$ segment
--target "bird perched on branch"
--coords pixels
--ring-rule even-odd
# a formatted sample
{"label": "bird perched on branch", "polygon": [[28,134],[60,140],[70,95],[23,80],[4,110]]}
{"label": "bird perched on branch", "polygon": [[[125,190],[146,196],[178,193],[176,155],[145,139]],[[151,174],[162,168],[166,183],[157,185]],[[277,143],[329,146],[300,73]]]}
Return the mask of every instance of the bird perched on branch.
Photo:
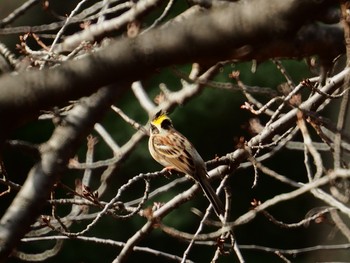
{"label": "bird perched on branch", "polygon": [[190,141],[183,135],[174,128],[171,119],[167,116],[166,112],[161,110],[152,118],[150,131],[149,144],[148,144],[150,153],[155,160],[166,168],[175,170],[186,174],[195,180],[200,186],[213,207],[216,214],[220,217],[224,215],[224,206],[208,181],[208,175],[204,161]]}

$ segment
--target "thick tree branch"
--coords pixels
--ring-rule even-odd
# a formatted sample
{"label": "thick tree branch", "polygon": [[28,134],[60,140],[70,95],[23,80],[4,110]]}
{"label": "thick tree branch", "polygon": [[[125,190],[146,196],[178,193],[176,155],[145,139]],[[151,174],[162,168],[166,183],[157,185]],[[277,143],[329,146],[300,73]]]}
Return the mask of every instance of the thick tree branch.
{"label": "thick tree branch", "polygon": [[0,223],[0,263],[5,260],[19,241],[29,229],[30,226],[41,212],[54,185],[67,168],[68,160],[73,157],[82,137],[87,135],[89,131],[93,127],[94,123],[100,119],[113,101],[119,94],[117,89],[109,87],[101,89],[90,97],[84,100],[76,106],[64,120],[61,126],[57,127],[49,141],[41,146],[41,161],[36,164],[31,170],[25,183],[8,209],[2,218]]}
{"label": "thick tree branch", "polygon": [[[254,57],[260,59],[278,56],[294,56],[311,55],[321,51],[319,42],[323,37],[316,38],[318,30],[323,30],[334,37],[340,38],[341,29],[336,27],[331,28],[317,27],[307,30],[298,31],[305,20],[309,21],[333,1],[328,0],[320,1],[304,1],[290,0],[286,1],[272,0],[267,2],[262,0],[252,2],[242,2],[232,3],[208,10],[180,22],[174,22],[163,27],[152,30],[133,39],[120,38],[104,49],[80,60],[67,62],[58,67],[41,71],[34,71],[22,73],[18,75],[5,75],[0,80],[2,95],[0,99],[0,122],[16,125],[37,117],[39,110],[62,104],[70,100],[89,95],[102,86],[118,80],[132,81],[140,79],[151,73],[157,68],[177,64],[196,61],[206,63],[228,58],[237,59],[250,59]],[[270,42],[277,41],[279,45],[283,44],[287,47],[289,42],[288,52],[283,52]],[[309,40],[310,31],[314,32],[312,36],[318,41],[312,46],[302,39]],[[341,45],[335,45],[333,42],[329,44],[337,47],[335,53],[341,52]],[[294,43],[304,43],[304,48]],[[298,39],[292,43],[290,39]],[[295,34],[301,34],[304,38]]]}

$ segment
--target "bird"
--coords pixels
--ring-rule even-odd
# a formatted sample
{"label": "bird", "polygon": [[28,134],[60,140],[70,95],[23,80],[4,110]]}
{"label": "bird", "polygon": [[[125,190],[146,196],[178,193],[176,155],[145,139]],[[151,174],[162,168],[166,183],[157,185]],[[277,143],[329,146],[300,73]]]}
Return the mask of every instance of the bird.
{"label": "bird", "polygon": [[187,138],[174,128],[173,124],[166,111],[160,110],[152,117],[150,124],[150,135],[148,145],[151,156],[159,163],[167,169],[174,170],[186,174],[197,182],[210,202],[215,212],[219,218],[223,217],[225,210],[224,206],[212,187],[208,179],[208,175],[204,161],[191,142]]}

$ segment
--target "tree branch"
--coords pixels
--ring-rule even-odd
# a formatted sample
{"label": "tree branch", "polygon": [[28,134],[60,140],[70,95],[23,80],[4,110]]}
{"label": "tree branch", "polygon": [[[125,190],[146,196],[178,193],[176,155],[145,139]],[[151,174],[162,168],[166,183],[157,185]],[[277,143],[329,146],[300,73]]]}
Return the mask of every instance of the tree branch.
{"label": "tree branch", "polygon": [[[33,71],[21,73],[17,75],[5,75],[0,80],[2,95],[0,99],[0,122],[10,124],[8,129],[34,118],[38,115],[39,110],[63,104],[70,100],[89,95],[102,86],[112,83],[116,80],[129,82],[141,79],[150,74],[157,68],[194,61],[205,63],[229,58],[234,59],[250,59],[254,57],[261,60],[277,56],[306,56],[326,51],[319,48],[321,40],[325,41],[325,48],[328,54],[330,49],[326,47],[333,44],[332,48],[337,54],[343,51],[342,44],[336,45],[330,42],[327,37],[318,38],[313,42],[308,36],[311,30],[314,39],[321,28],[330,34],[334,34],[332,38],[342,43],[341,29],[337,27],[328,28],[315,26],[309,31],[305,29],[300,34],[301,25],[310,19],[334,1],[329,0],[321,1],[304,1],[290,0],[286,1],[272,0],[268,2],[261,0],[251,2],[240,2],[232,3],[204,11],[184,21],[171,23],[165,26],[151,30],[132,39],[120,38],[106,48],[85,57],[79,60],[66,62],[58,67],[41,71]],[[283,52],[271,43],[276,42],[280,45],[289,43],[290,48],[284,47],[287,52]],[[290,39],[296,39],[297,44]],[[255,12],[258,8],[262,12]],[[305,35],[303,38],[297,34]]]}
{"label": "tree branch", "polygon": [[64,124],[57,127],[49,140],[41,148],[41,160],[32,168],[26,181],[14,200],[1,219],[0,230],[0,238],[1,242],[0,251],[0,263],[6,259],[13,249],[28,230],[30,226],[41,212],[54,185],[67,168],[68,160],[73,157],[78,146],[81,138],[87,135],[92,128],[95,122],[99,120],[112,102],[119,94],[118,90],[106,87],[100,90],[74,107],[70,113],[64,120]]}

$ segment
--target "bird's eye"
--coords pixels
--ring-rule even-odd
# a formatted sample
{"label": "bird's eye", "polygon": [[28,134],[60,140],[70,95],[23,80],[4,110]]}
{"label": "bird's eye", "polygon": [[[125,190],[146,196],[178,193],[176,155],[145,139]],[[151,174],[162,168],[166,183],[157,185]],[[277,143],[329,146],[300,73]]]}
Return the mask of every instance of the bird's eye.
{"label": "bird's eye", "polygon": [[161,124],[161,128],[166,130],[170,128],[171,126],[172,128],[172,124],[170,120],[168,119],[164,119]]}
{"label": "bird's eye", "polygon": [[159,132],[159,131],[155,125],[151,124],[151,133],[154,134],[158,134]]}

